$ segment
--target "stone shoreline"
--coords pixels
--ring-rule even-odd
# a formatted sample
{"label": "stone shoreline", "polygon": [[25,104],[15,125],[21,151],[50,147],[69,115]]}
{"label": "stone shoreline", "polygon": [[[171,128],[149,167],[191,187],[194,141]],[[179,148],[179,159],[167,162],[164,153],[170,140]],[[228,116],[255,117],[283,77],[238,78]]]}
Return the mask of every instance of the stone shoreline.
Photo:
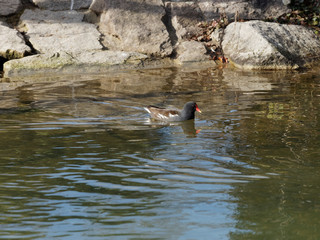
{"label": "stone shoreline", "polygon": [[[180,2],[154,0],[30,0],[0,0],[2,7],[0,14],[0,43],[0,64],[3,63],[3,76],[8,77],[49,73],[96,73],[122,68],[140,68],[157,65],[167,65],[183,64],[191,62],[206,62],[211,61],[214,66],[213,56],[221,55],[229,60],[231,64],[239,68],[250,69],[295,69],[309,66],[320,59],[320,39],[312,30],[302,26],[281,24],[266,22],[261,20],[271,16],[276,17],[291,10],[283,2],[291,2],[278,0],[274,1],[252,1],[204,0],[192,2]],[[205,40],[198,35],[203,34],[203,30],[198,26],[205,21],[209,23],[212,30]],[[17,25],[7,24],[14,14],[19,15],[19,21]],[[238,19],[247,19],[244,22]],[[226,21],[233,22],[228,25]],[[227,24],[226,28],[220,27]]]}

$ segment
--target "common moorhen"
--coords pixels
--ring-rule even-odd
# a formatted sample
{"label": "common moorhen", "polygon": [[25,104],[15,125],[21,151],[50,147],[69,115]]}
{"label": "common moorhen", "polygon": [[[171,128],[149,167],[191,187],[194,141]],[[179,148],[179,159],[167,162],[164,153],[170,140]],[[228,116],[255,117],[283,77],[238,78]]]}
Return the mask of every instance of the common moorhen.
{"label": "common moorhen", "polygon": [[195,115],[195,111],[197,111],[201,113],[201,110],[200,110],[195,102],[187,102],[184,106],[182,110],[179,110],[164,108],[159,107],[150,105],[147,107],[145,107],[145,110],[150,114],[151,118],[162,121],[183,121],[187,120],[194,119]]}

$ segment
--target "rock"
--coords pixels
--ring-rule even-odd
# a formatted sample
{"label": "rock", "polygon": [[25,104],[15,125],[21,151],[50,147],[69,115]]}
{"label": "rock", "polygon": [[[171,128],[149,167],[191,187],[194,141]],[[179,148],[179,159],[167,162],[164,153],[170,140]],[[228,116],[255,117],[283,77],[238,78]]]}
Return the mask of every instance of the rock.
{"label": "rock", "polygon": [[22,5],[20,0],[0,0],[0,16],[7,16],[15,13],[20,9]]}
{"label": "rock", "polygon": [[288,1],[282,0],[265,0],[263,1],[259,0],[255,0],[254,2],[254,6],[256,6],[261,9],[262,17],[261,15],[260,19],[273,18],[277,18],[286,13],[289,13],[291,10],[288,5],[289,5]]}
{"label": "rock", "polygon": [[30,1],[39,7],[39,8],[47,10],[58,11],[71,10],[88,9],[92,1],[93,0],[32,0]]}
{"label": "rock", "polygon": [[205,47],[202,43],[195,41],[186,41],[179,44],[177,50],[177,60],[181,63],[192,62],[196,62],[209,60],[209,55],[205,55],[207,51]]}
{"label": "rock", "polygon": [[106,10],[106,5],[105,1],[101,0],[93,0],[91,5],[90,6],[90,10],[91,10],[97,13],[97,14],[101,14],[102,12]]}
{"label": "rock", "polygon": [[[130,1],[126,0],[102,0],[98,1],[95,1],[91,9],[98,12],[103,12],[100,19],[99,30],[105,36],[102,40],[103,45],[110,49],[115,50],[134,51],[162,57],[170,55],[172,52],[172,48],[166,27],[162,21],[162,19],[165,15],[165,10],[161,0],[151,0],[147,1],[143,0]],[[105,8],[98,11],[96,6],[102,6]]]}
{"label": "rock", "polygon": [[100,19],[98,15],[93,11],[89,10],[88,10],[84,12],[84,16],[83,21],[88,23],[97,24],[99,23]]}
{"label": "rock", "polygon": [[95,73],[123,67],[130,68],[137,67],[143,63],[147,56],[143,54],[133,52],[107,51],[100,50],[98,51],[88,51],[73,53],[59,52],[34,55],[5,62],[4,65],[4,77],[22,76],[31,75],[52,74],[56,73],[60,74],[67,73]]}
{"label": "rock", "polygon": [[284,5],[288,5],[291,4],[291,0],[282,0],[282,1]]}
{"label": "rock", "polygon": [[103,66],[108,66],[126,64],[137,64],[135,65],[142,64],[141,61],[147,59],[147,55],[146,55],[139,53],[134,52],[112,51],[96,51],[94,52],[85,52],[76,54],[74,57],[79,65],[83,64],[90,67],[102,65]]}
{"label": "rock", "polygon": [[214,45],[219,46],[220,46],[221,41],[222,41],[224,30],[225,29],[219,28],[217,29],[216,29],[212,32],[210,36],[212,40],[211,40]]}
{"label": "rock", "polygon": [[21,58],[25,56],[28,52],[32,52],[31,51],[30,47],[26,45],[23,37],[19,32],[14,29],[10,28],[9,26],[4,23],[0,22],[0,56],[8,60],[11,59]]}
{"label": "rock", "polygon": [[313,60],[319,59],[320,55],[320,42],[316,35],[313,32],[313,31],[302,26],[294,25],[289,25],[259,21],[250,21],[246,22],[235,22],[227,26],[223,39],[222,44],[223,51],[226,57],[234,63],[238,67],[250,69],[294,69],[300,67],[308,66]]}
{"label": "rock", "polygon": [[207,21],[211,21],[213,19],[217,20],[220,19],[221,15],[225,13],[228,18],[229,19],[234,20],[236,14],[240,17],[238,18],[246,19],[250,19],[252,16],[252,11],[250,11],[250,17],[249,15],[250,3],[246,1],[230,1],[226,0],[224,1],[220,1],[216,2],[210,1],[202,1],[198,3],[200,8],[202,11]]}
{"label": "rock", "polygon": [[82,51],[89,51],[102,49],[102,46],[99,41],[100,35],[95,25],[83,22],[82,21],[84,14],[76,11],[62,11],[56,12],[52,11],[35,9],[35,10],[26,9],[20,19],[21,22],[20,31],[25,31],[28,38],[33,47],[40,53],[50,53],[58,51],[65,51],[71,53]]}
{"label": "rock", "polygon": [[226,14],[229,20],[242,19],[248,19],[246,20],[255,19],[264,19],[269,17],[276,18],[290,11],[286,3],[284,5],[282,0],[236,0],[210,0],[200,0],[198,3],[200,8],[205,16],[207,21],[214,19],[216,20],[220,18],[221,14]]}
{"label": "rock", "polygon": [[204,16],[201,11],[197,3],[191,2],[167,2],[165,6],[168,14],[171,21],[172,29],[168,29],[171,33],[176,35],[176,40],[180,41],[183,39],[189,38],[194,35],[198,35],[202,30],[198,27],[198,23],[204,20]]}

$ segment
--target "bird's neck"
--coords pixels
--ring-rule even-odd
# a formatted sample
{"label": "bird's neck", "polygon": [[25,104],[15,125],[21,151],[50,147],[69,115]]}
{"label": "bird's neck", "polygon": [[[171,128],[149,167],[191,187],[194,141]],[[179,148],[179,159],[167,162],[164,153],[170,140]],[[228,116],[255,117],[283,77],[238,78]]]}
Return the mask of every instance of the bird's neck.
{"label": "bird's neck", "polygon": [[194,119],[195,115],[195,113],[191,111],[190,113],[190,111],[186,111],[184,108],[181,112],[181,117],[183,118],[190,119]]}

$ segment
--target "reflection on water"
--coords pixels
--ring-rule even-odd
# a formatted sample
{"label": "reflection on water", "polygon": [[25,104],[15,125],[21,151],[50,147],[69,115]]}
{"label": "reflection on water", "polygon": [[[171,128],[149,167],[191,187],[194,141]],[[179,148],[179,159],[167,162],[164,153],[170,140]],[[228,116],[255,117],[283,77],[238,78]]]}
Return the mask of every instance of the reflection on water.
{"label": "reflection on water", "polygon": [[[245,72],[228,69],[193,68],[189,67],[115,72],[107,75],[81,76],[61,76],[56,79],[21,79],[24,81],[4,80],[0,83],[0,140],[0,184],[1,218],[0,239],[16,238],[35,239],[243,239],[316,239],[320,234],[317,221],[319,214],[319,128],[319,90],[320,76],[317,69],[306,72]],[[149,120],[143,107],[150,104],[181,106],[190,99],[196,101],[203,113],[190,121],[168,124]]]}

